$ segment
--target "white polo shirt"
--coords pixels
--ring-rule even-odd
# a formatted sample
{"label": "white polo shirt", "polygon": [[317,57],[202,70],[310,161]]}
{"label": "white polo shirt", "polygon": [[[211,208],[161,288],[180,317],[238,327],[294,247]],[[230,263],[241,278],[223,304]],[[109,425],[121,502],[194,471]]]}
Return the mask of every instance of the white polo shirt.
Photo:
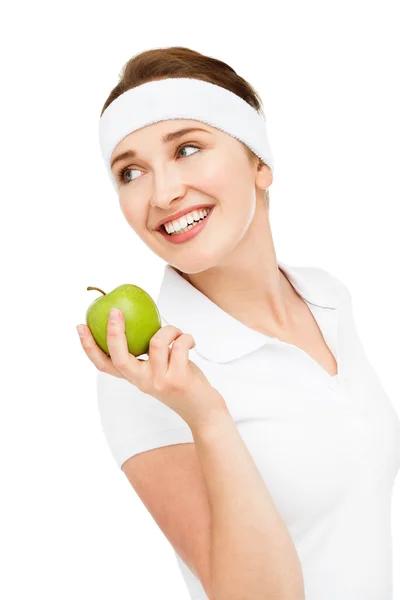
{"label": "white polo shirt", "polygon": [[[391,496],[395,478],[400,466],[400,421],[364,351],[354,323],[351,297],[347,288],[342,282],[323,269],[311,267],[290,267],[278,260],[278,265],[307,304],[338,364],[338,376],[331,377],[309,354],[296,346],[265,335],[251,329],[225,312],[189,283],[170,264],[166,265],[157,303],[164,326],[170,324],[193,336],[197,346],[189,351],[190,359],[200,367],[212,385],[222,394],[239,431],[290,532],[302,565],[306,600],[392,600]],[[97,372],[98,402],[103,431],[118,468],[131,456],[152,448],[194,441],[191,430],[184,420],[166,405],[122,379]],[[175,552],[178,564],[193,600],[208,600],[199,581]]]}

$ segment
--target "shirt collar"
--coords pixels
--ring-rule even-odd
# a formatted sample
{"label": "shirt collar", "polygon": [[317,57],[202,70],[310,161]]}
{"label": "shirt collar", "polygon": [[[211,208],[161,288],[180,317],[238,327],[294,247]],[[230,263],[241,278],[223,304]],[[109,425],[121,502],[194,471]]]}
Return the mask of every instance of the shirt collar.
{"label": "shirt collar", "polygon": [[[172,325],[193,336],[196,343],[194,350],[209,361],[222,363],[239,358],[269,343],[276,343],[276,338],[270,337],[252,329],[223,310],[181,276],[175,268],[168,264],[164,267],[164,275],[156,303],[162,318],[168,325]],[[278,267],[284,273],[300,296],[305,300],[321,308],[334,309],[339,307],[341,290],[337,280],[322,269],[310,267],[294,267],[277,260]]]}

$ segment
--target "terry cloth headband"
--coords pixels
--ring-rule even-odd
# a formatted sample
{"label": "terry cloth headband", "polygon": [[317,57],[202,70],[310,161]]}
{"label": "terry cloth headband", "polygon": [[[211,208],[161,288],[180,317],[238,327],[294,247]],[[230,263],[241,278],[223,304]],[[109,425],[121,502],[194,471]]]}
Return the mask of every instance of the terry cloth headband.
{"label": "terry cloth headband", "polygon": [[99,135],[101,152],[114,188],[118,192],[118,185],[110,167],[110,158],[116,146],[129,134],[148,125],[164,120],[177,119],[191,119],[206,123],[240,140],[273,170],[273,158],[267,136],[265,117],[240,97],[225,88],[202,80],[190,78],[169,78],[148,82],[124,92],[107,107],[100,118],[99,127]]}

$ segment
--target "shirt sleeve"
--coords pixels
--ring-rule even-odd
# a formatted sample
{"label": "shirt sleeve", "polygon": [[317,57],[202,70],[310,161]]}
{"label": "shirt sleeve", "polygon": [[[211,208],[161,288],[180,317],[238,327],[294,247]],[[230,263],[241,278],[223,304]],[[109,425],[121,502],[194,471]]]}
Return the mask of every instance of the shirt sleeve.
{"label": "shirt sleeve", "polygon": [[154,397],[144,393],[131,383],[127,381],[99,371],[97,375],[97,399],[102,429],[111,452],[119,468],[129,457],[151,449],[181,443],[194,442],[191,430],[185,421],[172,409]]}

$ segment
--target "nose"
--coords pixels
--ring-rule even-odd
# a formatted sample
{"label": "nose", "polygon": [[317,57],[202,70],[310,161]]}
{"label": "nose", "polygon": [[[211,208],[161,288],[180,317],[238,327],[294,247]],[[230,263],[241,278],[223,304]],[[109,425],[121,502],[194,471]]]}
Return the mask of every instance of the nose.
{"label": "nose", "polygon": [[186,186],[181,179],[179,171],[174,165],[168,164],[164,167],[160,167],[154,170],[153,184],[153,188],[151,196],[151,206],[165,210],[176,200],[184,196],[186,191]]}

